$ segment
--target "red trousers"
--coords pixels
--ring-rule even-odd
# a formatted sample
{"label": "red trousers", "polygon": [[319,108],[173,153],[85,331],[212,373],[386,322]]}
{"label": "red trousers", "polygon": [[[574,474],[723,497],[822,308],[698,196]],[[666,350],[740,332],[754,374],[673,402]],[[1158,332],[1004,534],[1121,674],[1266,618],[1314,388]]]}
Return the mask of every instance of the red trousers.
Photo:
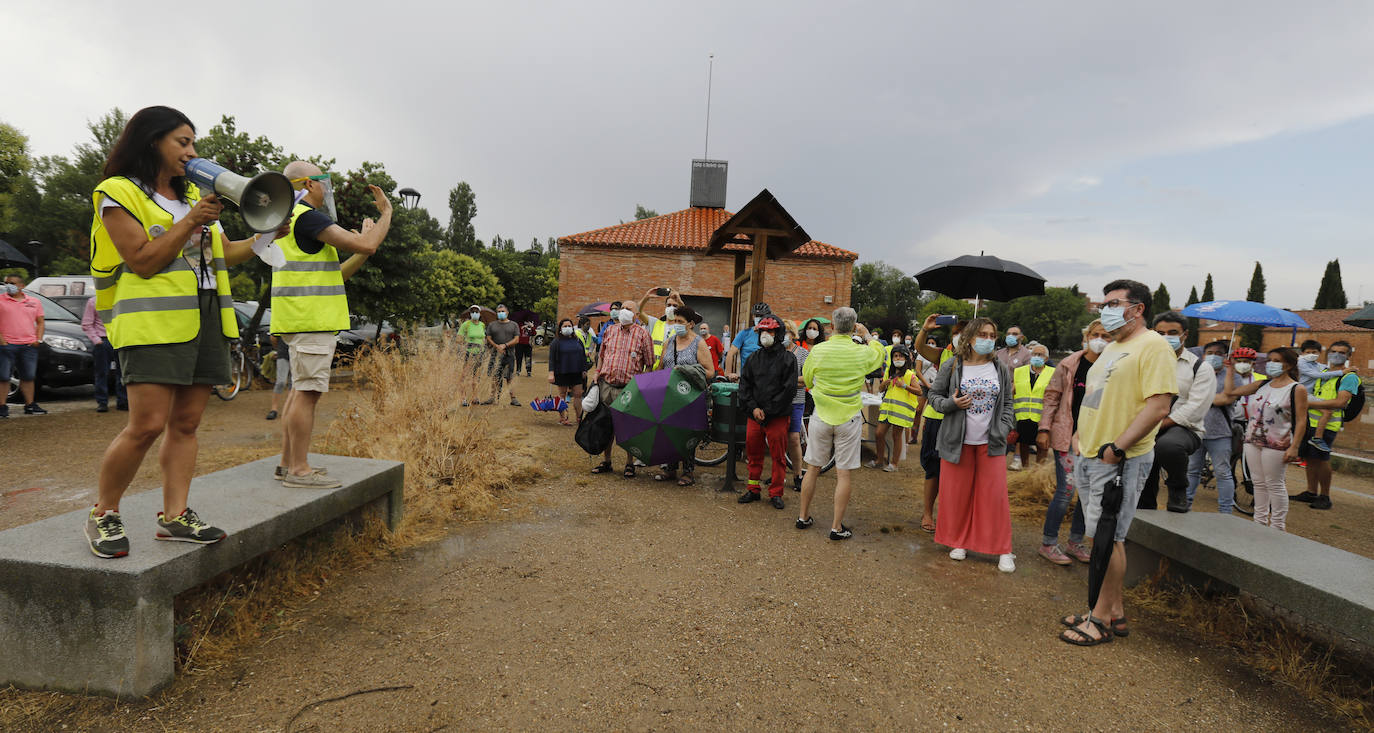
{"label": "red trousers", "polygon": [[987,445],[963,445],[958,464],[941,461],[939,481],[939,511],[934,539],[936,543],[973,552],[998,555],[1011,553],[1012,532],[1006,476],[1006,456],[988,456]]}
{"label": "red trousers", "polygon": [[770,498],[783,496],[786,473],[786,452],[788,445],[788,428],[790,421],[790,415],[767,419],[762,425],[752,418],[747,422],[746,443],[746,451],[748,470],[749,490],[755,493],[761,493],[761,479],[765,454],[771,454],[773,464],[769,489]]}

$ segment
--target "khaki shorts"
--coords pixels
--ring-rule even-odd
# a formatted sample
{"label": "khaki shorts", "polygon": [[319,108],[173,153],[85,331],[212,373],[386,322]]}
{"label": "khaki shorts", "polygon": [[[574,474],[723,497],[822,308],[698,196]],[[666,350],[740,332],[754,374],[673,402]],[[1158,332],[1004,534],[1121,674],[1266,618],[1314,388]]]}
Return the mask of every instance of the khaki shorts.
{"label": "khaki shorts", "polygon": [[836,468],[844,470],[858,469],[860,465],[863,420],[861,414],[856,414],[849,421],[837,426],[828,425],[814,413],[808,425],[806,453],[803,460],[810,466],[824,467],[833,455]]}
{"label": "khaki shorts", "polygon": [[278,335],[285,340],[289,348],[292,380],[292,389],[299,391],[328,392],[331,366],[336,343],[336,334],[332,332],[305,332]]}
{"label": "khaki shorts", "polygon": [[625,386],[614,386],[603,380],[598,381],[599,389],[599,400],[601,404],[609,407],[614,401],[624,390]]}

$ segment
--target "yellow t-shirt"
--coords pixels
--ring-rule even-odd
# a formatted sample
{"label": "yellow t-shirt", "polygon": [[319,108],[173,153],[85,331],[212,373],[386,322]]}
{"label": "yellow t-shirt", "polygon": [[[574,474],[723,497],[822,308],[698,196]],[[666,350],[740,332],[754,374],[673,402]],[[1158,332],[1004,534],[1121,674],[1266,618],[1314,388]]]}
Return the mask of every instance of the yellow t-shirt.
{"label": "yellow t-shirt", "polygon": [[[1078,422],[1079,446],[1082,455],[1095,456],[1102,446],[1115,440],[1137,416],[1150,396],[1161,394],[1177,394],[1176,356],[1163,337],[1147,329],[1125,343],[1115,342],[1108,344],[1088,373]],[[1131,458],[1152,452],[1157,426],[1127,450],[1126,457]]]}
{"label": "yellow t-shirt", "polygon": [[[922,412],[922,416],[927,419],[936,420],[940,420],[944,417],[944,413],[937,412],[928,400],[926,406]],[[935,365],[937,370],[946,361],[953,356],[953,350],[946,348],[941,351],[939,364]],[[932,384],[935,380],[931,380]]]}

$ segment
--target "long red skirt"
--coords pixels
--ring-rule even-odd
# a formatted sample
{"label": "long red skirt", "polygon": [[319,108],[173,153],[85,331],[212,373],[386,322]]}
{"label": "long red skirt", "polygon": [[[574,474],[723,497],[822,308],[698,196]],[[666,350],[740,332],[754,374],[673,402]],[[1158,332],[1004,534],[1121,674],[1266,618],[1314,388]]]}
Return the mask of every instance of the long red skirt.
{"label": "long red skirt", "polygon": [[987,445],[963,445],[958,464],[941,460],[938,497],[939,505],[934,542],[953,548],[961,548],[973,552],[998,555],[1011,553],[1012,534],[1006,474],[1006,456],[988,456]]}

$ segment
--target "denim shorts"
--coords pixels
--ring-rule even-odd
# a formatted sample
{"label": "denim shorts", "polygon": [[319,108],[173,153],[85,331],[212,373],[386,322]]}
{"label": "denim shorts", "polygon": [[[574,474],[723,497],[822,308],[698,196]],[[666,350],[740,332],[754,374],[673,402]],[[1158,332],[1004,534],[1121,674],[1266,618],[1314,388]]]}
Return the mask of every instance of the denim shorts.
{"label": "denim shorts", "polygon": [[792,411],[789,424],[788,433],[796,433],[800,434],[802,432],[805,403],[796,403],[792,405]]}
{"label": "denim shorts", "polygon": [[[1102,512],[1102,501],[1105,484],[1116,475],[1119,466],[1106,463],[1097,458],[1080,456],[1074,462],[1072,482],[1077,491],[1084,514],[1086,537],[1094,537]],[[1140,456],[1125,459],[1122,505],[1118,514],[1114,541],[1124,542],[1134,516],[1141,491],[1153,465],[1154,451]]]}
{"label": "denim shorts", "polygon": [[11,376],[15,376],[22,382],[30,382],[35,380],[37,367],[38,349],[37,344],[7,344],[0,346],[0,380],[8,380]]}

